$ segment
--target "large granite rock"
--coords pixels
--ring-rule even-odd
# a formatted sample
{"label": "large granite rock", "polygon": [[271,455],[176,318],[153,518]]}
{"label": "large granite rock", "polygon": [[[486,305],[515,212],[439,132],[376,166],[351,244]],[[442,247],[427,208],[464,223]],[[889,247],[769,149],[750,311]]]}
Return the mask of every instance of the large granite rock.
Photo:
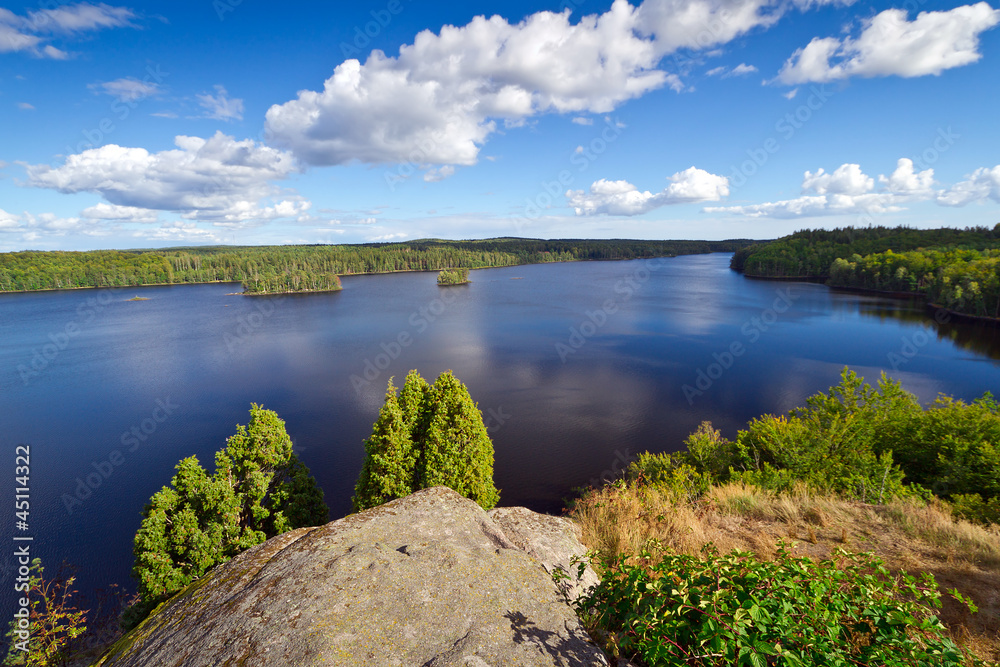
{"label": "large granite rock", "polygon": [[558,586],[566,601],[573,601],[599,584],[599,578],[589,566],[585,567],[580,577],[579,561],[587,552],[579,540],[580,528],[576,523],[566,518],[535,513],[523,507],[505,507],[492,509],[488,514],[503,530],[506,536],[518,547],[536,559],[551,574],[557,569],[561,569],[569,577],[559,581]]}
{"label": "large granite rock", "polygon": [[[542,565],[518,545],[562,559],[559,549],[583,550],[560,536],[560,529],[547,519],[532,519],[527,510],[499,512],[499,525],[476,504],[443,487],[432,488],[317,528],[302,528],[271,539],[220,566],[160,607],[150,618],[115,645],[98,664],[103,666],[314,665],[363,665],[373,667],[595,666],[609,664],[603,653],[594,646]],[[535,540],[527,532],[531,520],[547,526],[548,538]],[[513,540],[503,528],[515,526]],[[554,540],[563,547],[543,545]]]}

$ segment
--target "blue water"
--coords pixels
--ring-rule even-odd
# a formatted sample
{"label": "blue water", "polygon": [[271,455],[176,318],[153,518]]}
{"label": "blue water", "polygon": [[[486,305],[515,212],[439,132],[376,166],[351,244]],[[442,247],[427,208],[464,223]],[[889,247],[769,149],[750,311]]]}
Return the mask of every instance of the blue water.
{"label": "blue water", "polygon": [[993,328],[956,324],[937,325],[918,303],[833,291],[818,284],[754,281],[730,271],[726,253],[657,260],[555,264],[472,271],[470,285],[439,289],[432,273],[345,277],[340,293],[276,297],[242,297],[238,285],[220,284],[0,295],[0,463],[0,493],[12,499],[16,444],[31,446],[30,530],[17,531],[12,501],[0,516],[0,586],[5,607],[12,604],[14,534],[34,536],[31,549],[54,569],[63,558],[78,567],[81,591],[116,582],[130,585],[131,544],[145,501],[171,479],[174,464],[193,453],[207,466],[238,423],[247,423],[251,401],[279,412],[299,453],[324,490],[334,519],[345,515],[362,460],[362,443],[375,419],[391,374],[399,381],[414,367],[430,380],[449,368],[466,384],[486,418],[496,449],[495,478],[503,503],[557,513],[574,488],[615,472],[636,451],[673,451],[702,420],[710,420],[730,438],[750,417],[784,412],[836,382],[844,364],[873,380],[884,370],[926,402],[942,391],[968,400],[1000,388],[1000,342]]}

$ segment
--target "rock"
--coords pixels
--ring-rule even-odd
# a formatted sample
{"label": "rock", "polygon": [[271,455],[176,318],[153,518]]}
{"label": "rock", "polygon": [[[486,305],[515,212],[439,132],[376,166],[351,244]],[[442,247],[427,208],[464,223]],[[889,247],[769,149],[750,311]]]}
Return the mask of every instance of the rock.
{"label": "rock", "polygon": [[[572,609],[561,598],[549,574],[476,504],[443,487],[435,487],[320,527],[297,529],[256,546],[217,568],[159,607],[154,614],[116,644],[98,664],[107,667],[162,665],[189,667],[215,665],[363,665],[367,667],[608,666],[608,659],[590,640]],[[519,511],[512,513],[524,527],[529,519]],[[517,531],[517,539],[528,545],[533,541]]]}
{"label": "rock", "polygon": [[557,585],[567,601],[573,601],[600,583],[596,573],[587,565],[580,578],[578,565],[573,562],[574,557],[581,557],[587,552],[579,540],[580,529],[576,523],[566,518],[535,513],[523,507],[495,508],[487,514],[503,529],[506,535],[518,547],[536,559],[550,574],[557,568],[561,568],[570,577]]}

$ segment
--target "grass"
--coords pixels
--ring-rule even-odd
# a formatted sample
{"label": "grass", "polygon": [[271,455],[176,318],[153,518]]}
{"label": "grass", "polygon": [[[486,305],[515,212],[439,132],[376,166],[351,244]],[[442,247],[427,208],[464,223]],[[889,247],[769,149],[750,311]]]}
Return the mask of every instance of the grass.
{"label": "grass", "polygon": [[698,554],[702,546],[711,541],[722,552],[738,549],[755,553],[759,557],[772,560],[781,539],[793,542],[792,554],[817,559],[829,558],[837,548],[858,552],[873,552],[895,570],[933,573],[942,591],[954,589],[973,600],[980,610],[974,616],[946,594],[940,616],[954,640],[986,660],[1000,661],[1000,531],[995,526],[990,529],[953,519],[946,505],[936,500],[929,504],[897,501],[884,505],[873,505],[810,493],[802,487],[789,494],[778,495],[745,485],[733,484],[714,487],[695,501],[653,486],[611,485],[590,492],[575,503],[572,513],[581,526],[583,543],[609,561],[623,554],[637,554],[649,538],[655,538],[677,553]]}

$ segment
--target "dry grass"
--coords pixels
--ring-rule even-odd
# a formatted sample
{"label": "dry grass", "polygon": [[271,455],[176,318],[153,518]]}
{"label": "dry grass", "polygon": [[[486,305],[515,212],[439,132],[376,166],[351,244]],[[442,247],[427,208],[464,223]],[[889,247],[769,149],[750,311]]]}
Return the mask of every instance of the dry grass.
{"label": "dry grass", "polygon": [[789,495],[775,495],[753,487],[734,484],[716,487],[696,502],[678,501],[674,494],[650,487],[606,487],[579,501],[572,514],[582,526],[582,542],[608,559],[639,552],[651,537],[678,553],[696,554],[709,541],[723,552],[735,549],[754,552],[759,558],[772,559],[779,540],[792,541],[794,554],[818,559],[830,557],[836,549],[875,553],[892,569],[933,573],[943,591],[955,589],[975,602],[980,611],[974,616],[947,595],[940,615],[954,638],[986,660],[1000,661],[1000,529],[988,530],[964,521],[955,521],[941,502],[928,505],[898,501],[880,506],[845,501],[799,489]]}

